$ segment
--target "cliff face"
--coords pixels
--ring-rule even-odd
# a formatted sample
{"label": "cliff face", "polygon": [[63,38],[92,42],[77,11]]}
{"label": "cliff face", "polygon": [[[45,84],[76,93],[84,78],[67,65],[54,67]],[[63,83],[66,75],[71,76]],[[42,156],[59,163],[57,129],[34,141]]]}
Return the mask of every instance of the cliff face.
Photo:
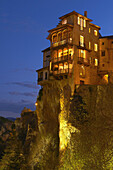
{"label": "cliff face", "polygon": [[[66,82],[58,83],[55,82],[51,84],[45,85],[37,101],[37,107],[35,113],[28,109],[24,109],[21,114],[21,118],[18,118],[15,122],[16,129],[13,140],[16,141],[16,145],[14,145],[12,150],[16,150],[15,157],[19,157],[20,162],[19,163],[13,158],[17,168],[17,165],[23,167],[23,169],[27,168],[32,169],[45,169],[49,170],[56,169],[80,169],[87,170],[108,169],[113,168],[113,106],[113,85],[94,86],[84,85],[75,87],[75,92],[72,94],[70,83]],[[3,161],[7,159],[3,157]]]}

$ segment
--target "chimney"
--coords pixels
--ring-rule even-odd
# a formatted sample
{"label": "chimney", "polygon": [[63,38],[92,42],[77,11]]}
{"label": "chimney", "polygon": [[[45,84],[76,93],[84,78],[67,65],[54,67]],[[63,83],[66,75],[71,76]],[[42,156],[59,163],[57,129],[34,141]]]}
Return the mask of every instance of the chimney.
{"label": "chimney", "polygon": [[84,11],[84,16],[87,17],[87,11]]}

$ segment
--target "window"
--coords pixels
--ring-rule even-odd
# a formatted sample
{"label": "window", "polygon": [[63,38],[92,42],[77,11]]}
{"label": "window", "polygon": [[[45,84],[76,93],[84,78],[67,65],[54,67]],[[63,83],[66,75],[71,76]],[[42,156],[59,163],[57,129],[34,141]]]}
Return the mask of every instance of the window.
{"label": "window", "polygon": [[101,54],[101,56],[105,56],[105,51],[102,51]]}
{"label": "window", "polygon": [[80,17],[78,17],[78,25],[80,25]]}
{"label": "window", "polygon": [[80,46],[84,47],[84,38],[81,34],[80,37]]}
{"label": "window", "polygon": [[94,51],[98,51],[98,45],[96,44],[94,44]]}
{"label": "window", "polygon": [[98,59],[95,59],[95,66],[98,66]]}
{"label": "window", "polygon": [[45,72],[45,80],[47,80],[47,72]]}
{"label": "window", "polygon": [[80,18],[80,30],[83,30],[83,20],[84,19]]}
{"label": "window", "polygon": [[86,20],[84,18],[84,27],[86,27]]}
{"label": "window", "polygon": [[97,36],[97,30],[94,30],[94,35]]}
{"label": "window", "polygon": [[113,40],[111,43],[113,44]]}
{"label": "window", "polygon": [[84,81],[82,80],[80,80],[80,85],[83,85],[84,83]]}
{"label": "window", "polygon": [[86,55],[85,50],[80,50],[79,53],[79,57],[84,58],[86,58]]}
{"label": "window", "polygon": [[64,24],[67,24],[67,20],[65,18],[62,22],[62,26]]}
{"label": "window", "polygon": [[52,42],[55,43],[57,42],[57,34],[54,34],[52,37]]}
{"label": "window", "polygon": [[52,68],[52,62],[50,60],[50,72]]}
{"label": "window", "polygon": [[89,49],[91,49],[91,42],[89,42]]}
{"label": "window", "polygon": [[89,58],[90,64],[92,64],[92,57]]}
{"label": "window", "polygon": [[86,25],[86,20],[82,18],[78,17],[77,23],[78,23],[79,26],[80,24],[80,30],[83,30],[83,26],[85,29]]}
{"label": "window", "polygon": [[91,30],[89,27],[89,32],[90,34]]}
{"label": "window", "polygon": [[104,42],[102,42],[102,45],[104,45]]}

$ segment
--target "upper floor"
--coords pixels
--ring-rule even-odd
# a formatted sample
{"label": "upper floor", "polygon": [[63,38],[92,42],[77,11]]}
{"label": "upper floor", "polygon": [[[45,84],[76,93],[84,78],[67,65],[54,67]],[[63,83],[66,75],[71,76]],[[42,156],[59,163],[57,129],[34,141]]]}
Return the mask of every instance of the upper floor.
{"label": "upper floor", "polygon": [[59,18],[60,20],[59,24],[54,28],[48,31],[49,33],[47,39],[50,40],[50,48],[58,48],[63,45],[69,45],[67,44],[75,45],[78,47],[82,47],[87,50],[87,49],[94,50],[96,45],[98,49],[99,46],[98,40],[99,38],[99,31],[100,27],[96,25],[91,23],[92,20],[88,18],[87,17],[87,11],[84,12],[84,15],[82,15],[74,11],[72,12],[67,14]]}
{"label": "upper floor", "polygon": [[97,81],[98,77],[98,75],[106,75],[108,70],[112,70],[113,66],[113,61],[112,56],[113,52],[112,48],[113,44],[113,36],[101,37],[99,32],[100,28],[100,27],[96,25],[91,23],[92,21],[91,19],[87,18],[87,14],[86,10],[83,15],[80,14],[74,11],[70,13],[63,16],[59,18],[61,20],[60,21],[56,27],[48,31],[50,33],[49,34],[47,38],[50,42],[50,47],[42,51],[43,53],[43,68],[39,70],[37,70],[38,74],[38,84],[42,84],[45,83],[52,78],[53,79],[59,79],[71,77],[74,74],[75,84],[81,82],[85,82],[89,84]]}

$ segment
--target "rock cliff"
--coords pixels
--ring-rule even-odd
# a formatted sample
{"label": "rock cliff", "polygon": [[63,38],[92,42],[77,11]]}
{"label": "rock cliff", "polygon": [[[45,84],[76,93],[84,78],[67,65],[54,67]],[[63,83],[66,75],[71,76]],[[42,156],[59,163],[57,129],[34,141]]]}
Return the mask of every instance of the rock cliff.
{"label": "rock cliff", "polygon": [[[21,114],[21,118],[18,118],[15,122],[15,127],[16,131],[13,132],[13,137],[12,141],[15,141],[17,145],[14,145],[12,150],[15,151],[15,156],[10,155],[9,160],[12,158],[15,163],[16,167],[23,169],[38,169],[42,170],[44,169],[48,170],[61,169],[61,170],[68,169],[94,170],[111,169],[113,168],[113,84],[106,85],[102,85],[94,86],[88,85],[76,86],[74,92],[71,91],[70,83],[66,83],[64,82],[60,83],[54,82],[43,87],[43,91],[42,88],[37,99],[37,107],[35,112],[25,108]],[[8,158],[4,156],[1,162],[4,169],[3,162]],[[10,163],[4,168],[12,166],[14,169],[14,164]],[[15,160],[14,157],[17,157],[19,161]]]}

